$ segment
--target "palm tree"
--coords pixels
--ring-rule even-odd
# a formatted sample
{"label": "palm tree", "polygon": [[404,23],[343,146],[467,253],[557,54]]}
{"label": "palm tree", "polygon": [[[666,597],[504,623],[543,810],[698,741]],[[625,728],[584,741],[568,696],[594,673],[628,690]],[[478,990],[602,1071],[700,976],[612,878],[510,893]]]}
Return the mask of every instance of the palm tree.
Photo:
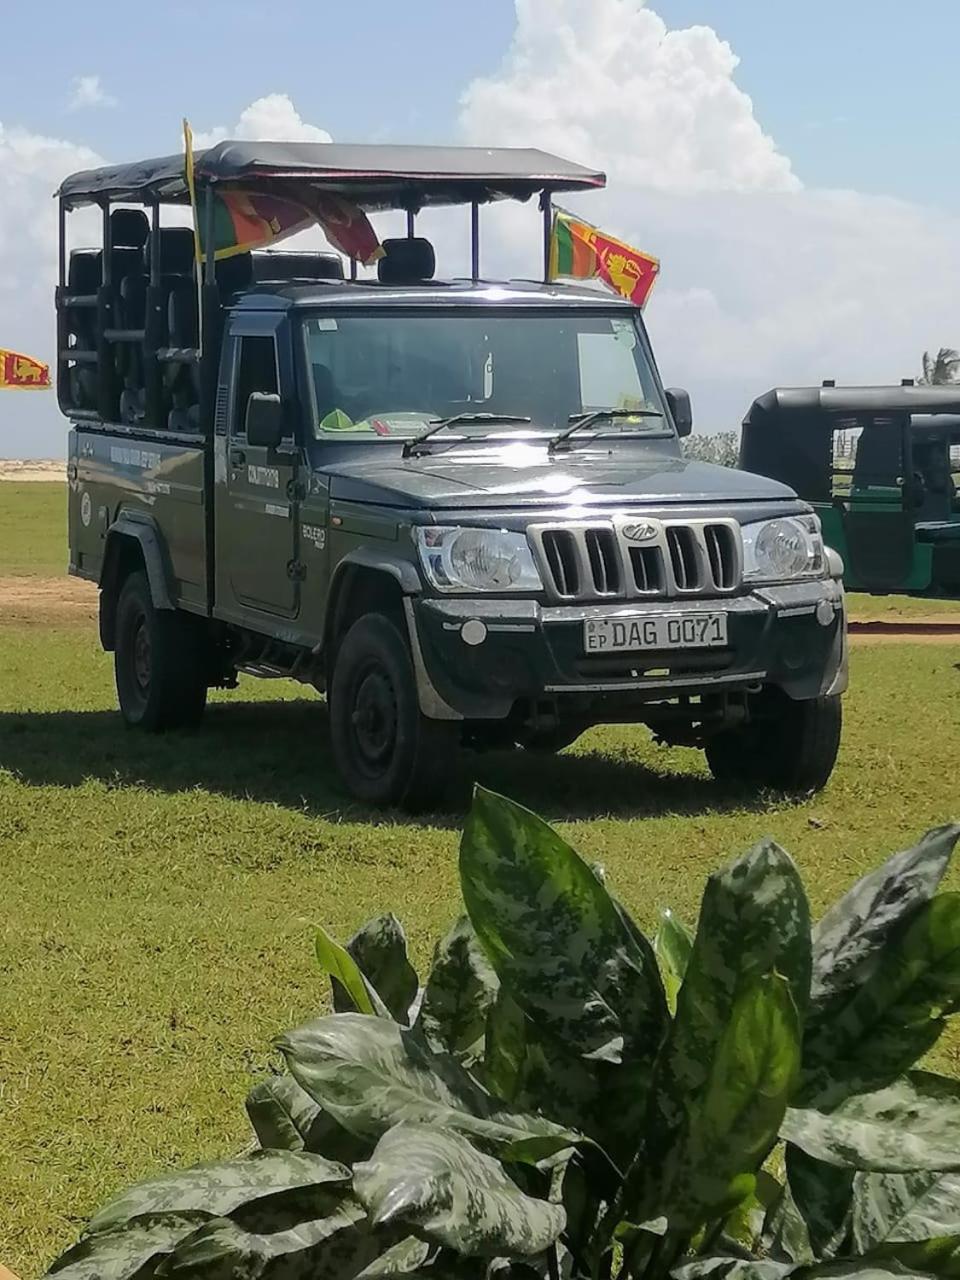
{"label": "palm tree", "polygon": [[935,357],[925,350],[922,359],[922,374],[918,381],[923,385],[939,385],[957,382],[957,373],[960,366],[960,352],[952,348],[940,348]]}

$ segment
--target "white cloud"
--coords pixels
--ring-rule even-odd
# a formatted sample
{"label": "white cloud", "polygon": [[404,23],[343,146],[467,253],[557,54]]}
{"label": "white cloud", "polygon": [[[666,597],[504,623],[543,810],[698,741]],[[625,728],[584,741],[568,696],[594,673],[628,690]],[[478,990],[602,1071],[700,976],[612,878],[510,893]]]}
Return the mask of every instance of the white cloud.
{"label": "white cloud", "polygon": [[[854,192],[805,189],[755,118],[752,105],[733,80],[738,59],[708,27],[668,32],[659,16],[634,0],[518,0],[516,37],[500,72],[470,85],[462,98],[461,131],[473,143],[538,146],[608,171],[608,190],[569,203],[586,217],[662,259],[662,273],[647,312],[665,381],[690,387],[701,428],[736,427],[753,397],[771,386],[822,380],[895,382],[915,371],[923,348],[960,342],[954,299],[960,289],[960,218],[918,205]],[[529,210],[498,209],[484,213],[484,267],[528,274],[538,269],[535,215]]]}
{"label": "white cloud", "polygon": [[463,96],[462,128],[468,139],[481,146],[523,140],[585,163],[604,163],[614,183],[632,182],[670,191],[744,190],[794,190],[799,184],[790,165],[756,120],[750,98],[733,82],[738,59],[709,26],[669,31],[661,18],[637,0],[517,0],[517,25],[512,46],[499,73],[473,82]]}
{"label": "white cloud", "polygon": [[71,85],[71,92],[68,104],[69,110],[74,111],[90,107],[114,107],[118,105],[116,98],[103,89],[100,75],[80,75],[73,78]]}
{"label": "white cloud", "polygon": [[327,131],[304,121],[287,94],[273,93],[257,99],[242,111],[236,124],[231,128],[219,125],[205,132],[196,132],[194,140],[198,148],[208,147],[223,139],[293,141],[329,143],[332,139]]}
{"label": "white cloud", "polygon": [[[48,361],[54,370],[55,350],[53,291],[56,275],[57,226],[56,203],[51,196],[66,173],[102,162],[93,150],[83,146],[0,124],[0,346],[16,349]],[[66,425],[59,414],[53,392],[18,395],[0,392],[0,456],[43,456],[63,453]],[[96,219],[77,214],[71,216],[74,245],[91,241],[96,232]]]}

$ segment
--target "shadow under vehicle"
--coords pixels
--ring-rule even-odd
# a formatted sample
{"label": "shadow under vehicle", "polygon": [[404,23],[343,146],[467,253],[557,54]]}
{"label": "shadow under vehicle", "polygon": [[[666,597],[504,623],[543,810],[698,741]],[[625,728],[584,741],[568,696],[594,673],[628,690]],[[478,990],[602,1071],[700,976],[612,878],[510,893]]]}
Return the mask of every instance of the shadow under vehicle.
{"label": "shadow under vehicle", "polygon": [[[119,705],[128,724],[159,731],[194,724],[203,712],[208,687],[234,683],[238,672],[299,679],[327,692],[333,759],[349,790],[363,802],[421,807],[435,799],[459,747],[558,751],[594,723],[646,723],[662,740],[705,748],[713,772],[725,781],[806,790],[824,784],[836,760],[846,665],[844,598],[809,505],[781,483],[682,458],[678,439],[692,429],[689,396],[663,387],[639,309],[588,286],[551,283],[548,268],[553,195],[603,186],[603,175],[537,151],[223,142],[196,157],[197,216],[210,232],[198,278],[192,229],[165,225],[166,205],[190,205],[182,156],[76,173],[60,186],[59,404],[72,423],[69,450],[71,572],[99,583],[101,643],[114,653]],[[217,194],[238,190],[345,199],[366,211],[404,210],[408,236],[384,241],[376,279],[347,279],[335,254],[256,253],[215,260],[213,230]],[[544,278],[493,282],[480,276],[480,210],[491,200],[540,200]],[[471,277],[437,280],[433,245],[415,232],[419,211],[444,204],[470,208]],[[102,248],[67,252],[68,212],[92,204],[102,211]]]}
{"label": "shadow under vehicle", "polygon": [[[818,513],[826,542],[842,556],[846,589],[877,594],[896,593],[935,598],[960,598],[960,509],[951,453],[960,447],[960,387],[903,385],[897,386],[840,387],[828,383],[820,387],[775,389],[756,399],[743,422],[739,465],[746,471],[771,477],[793,487]],[[836,447],[839,438],[846,440],[845,457]]]}

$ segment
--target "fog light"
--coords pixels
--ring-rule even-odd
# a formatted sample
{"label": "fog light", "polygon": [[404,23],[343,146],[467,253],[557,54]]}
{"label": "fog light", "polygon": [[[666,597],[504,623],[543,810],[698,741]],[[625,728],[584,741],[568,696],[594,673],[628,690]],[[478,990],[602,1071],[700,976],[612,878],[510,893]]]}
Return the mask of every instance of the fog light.
{"label": "fog light", "polygon": [[827,600],[821,600],[818,604],[816,610],[816,620],[821,626],[826,627],[832,624],[835,615],[835,611],[833,603]]}
{"label": "fog light", "polygon": [[465,622],[460,629],[461,640],[467,645],[473,647],[478,646],[484,642],[487,636],[487,627],[480,619],[472,619]]}

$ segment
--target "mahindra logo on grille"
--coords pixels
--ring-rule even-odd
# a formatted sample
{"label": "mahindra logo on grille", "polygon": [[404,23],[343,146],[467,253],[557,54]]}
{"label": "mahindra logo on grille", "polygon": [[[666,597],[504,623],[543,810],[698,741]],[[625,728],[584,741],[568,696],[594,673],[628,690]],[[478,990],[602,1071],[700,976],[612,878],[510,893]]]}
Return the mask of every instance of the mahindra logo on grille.
{"label": "mahindra logo on grille", "polygon": [[625,525],[622,530],[624,537],[630,541],[639,542],[649,541],[657,536],[658,532],[657,526],[648,522],[638,522]]}

